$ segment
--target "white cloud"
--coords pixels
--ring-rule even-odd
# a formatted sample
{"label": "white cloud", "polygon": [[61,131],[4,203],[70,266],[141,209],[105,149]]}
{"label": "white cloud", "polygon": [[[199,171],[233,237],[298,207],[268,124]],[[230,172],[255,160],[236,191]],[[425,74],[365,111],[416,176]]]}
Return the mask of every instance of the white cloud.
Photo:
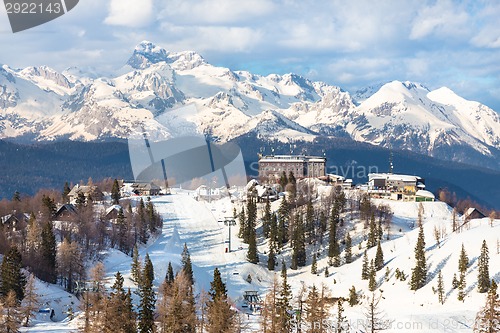
{"label": "white cloud", "polygon": [[255,22],[257,18],[266,16],[274,11],[276,7],[272,1],[264,0],[243,1],[237,0],[203,0],[194,2],[182,0],[171,0],[167,2],[162,2],[163,7],[160,13],[159,18],[170,23],[185,25],[216,25],[233,24],[240,25]]}
{"label": "white cloud", "polygon": [[411,39],[421,39],[430,36],[435,35],[439,37],[460,37],[467,36],[470,30],[469,19],[469,15],[464,7],[457,3],[450,0],[437,0],[434,4],[420,8],[417,15],[413,21],[412,24],[410,36]]}
{"label": "white cloud", "polygon": [[113,25],[131,27],[141,27],[150,23],[153,18],[153,0],[111,0],[109,7],[109,14],[105,21],[106,24]]}

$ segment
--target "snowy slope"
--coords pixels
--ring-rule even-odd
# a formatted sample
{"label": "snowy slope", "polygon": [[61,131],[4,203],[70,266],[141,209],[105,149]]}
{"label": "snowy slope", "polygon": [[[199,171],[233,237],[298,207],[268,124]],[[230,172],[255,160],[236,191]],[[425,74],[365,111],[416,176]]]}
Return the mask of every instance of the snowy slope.
{"label": "snowy slope", "polygon": [[[390,206],[394,213],[391,240],[383,242],[384,260],[390,272],[388,282],[384,278],[385,268],[377,273],[378,289],[385,296],[380,305],[387,319],[393,321],[393,327],[386,332],[471,332],[475,314],[484,303],[485,295],[476,292],[477,260],[482,240],[486,239],[490,252],[490,276],[500,282],[500,256],[497,251],[497,243],[500,237],[500,220],[496,220],[492,229],[487,219],[471,221],[470,227],[465,227],[459,232],[451,233],[451,208],[445,204],[438,202],[423,203],[428,276],[427,285],[415,292],[409,290],[408,281],[397,281],[393,274],[397,267],[409,276],[414,263],[413,256],[418,230],[414,228],[419,204],[412,202],[398,202],[376,199],[375,204],[383,203]],[[153,202],[164,220],[164,225],[161,236],[140,249],[141,256],[150,255],[155,271],[155,286],[159,286],[165,277],[168,261],[172,262],[175,272],[181,268],[180,255],[184,242],[189,246],[195,277],[195,289],[197,293],[203,289],[208,291],[214,268],[218,267],[227,286],[229,296],[235,301],[235,307],[241,311],[241,298],[244,290],[256,290],[264,297],[275,274],[265,268],[267,244],[261,240],[259,246],[260,264],[254,265],[246,261],[246,247],[237,237],[238,227],[232,228],[232,252],[227,253],[228,228],[218,221],[232,214],[233,206],[228,198],[206,202],[195,200],[194,192],[174,189],[171,196],[153,198]],[[366,231],[361,224],[347,221],[346,230],[350,231],[353,241],[353,254],[357,258],[353,263],[330,269],[330,276],[325,278],[323,270],[327,265],[327,244],[315,249],[323,253],[318,263],[319,275],[310,274],[310,257],[307,266],[295,271],[289,269],[289,281],[296,294],[304,282],[306,286],[326,284],[333,297],[346,297],[352,284],[364,295],[369,295],[367,281],[361,280],[361,255],[364,250],[359,250],[357,245],[362,241]],[[113,249],[104,261],[110,285],[117,270],[125,276],[125,286],[135,289],[135,284],[129,279],[131,258]],[[458,270],[458,255],[463,242],[471,263],[466,276],[466,297],[464,303],[457,300],[457,291],[451,288],[452,277]],[[77,320],[70,322],[49,323],[41,321],[26,331],[33,332],[59,331],[67,332],[78,324]],[[353,328],[360,329],[359,325],[364,319],[364,305],[359,305],[352,308],[345,304],[345,313]],[[442,271],[447,299],[444,305],[439,304],[437,296],[431,289],[437,285],[437,271]],[[249,331],[259,331],[259,315],[251,315],[245,320],[249,321]],[[439,246],[435,242],[433,232],[435,226],[444,233]],[[290,260],[290,250],[286,247],[278,259]],[[369,259],[375,257],[375,248],[368,250]],[[250,273],[252,277],[252,284],[244,280]],[[279,202],[275,202],[272,209],[277,209]],[[335,316],[335,307],[332,311],[332,321]]]}

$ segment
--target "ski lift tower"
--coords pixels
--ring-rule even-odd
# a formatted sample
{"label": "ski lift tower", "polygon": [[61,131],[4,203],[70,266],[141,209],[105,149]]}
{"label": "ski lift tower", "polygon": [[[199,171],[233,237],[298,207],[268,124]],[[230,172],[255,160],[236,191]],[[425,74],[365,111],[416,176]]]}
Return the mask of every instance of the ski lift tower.
{"label": "ski lift tower", "polygon": [[229,227],[228,230],[228,252],[231,252],[231,226],[235,226],[236,224],[236,222],[234,218],[230,217],[226,217],[223,221],[224,225]]}

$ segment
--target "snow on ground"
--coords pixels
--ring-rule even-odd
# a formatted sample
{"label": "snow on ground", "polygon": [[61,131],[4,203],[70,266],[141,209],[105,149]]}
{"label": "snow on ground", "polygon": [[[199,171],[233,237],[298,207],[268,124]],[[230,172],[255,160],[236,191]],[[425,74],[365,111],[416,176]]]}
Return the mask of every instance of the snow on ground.
{"label": "snow on ground", "polygon": [[[490,276],[500,281],[500,256],[497,252],[497,242],[500,236],[500,220],[496,220],[492,229],[487,218],[470,222],[470,227],[465,227],[459,232],[451,233],[451,210],[446,204],[438,202],[423,202],[423,212],[429,276],[427,285],[416,292],[410,290],[408,284],[413,265],[414,249],[418,231],[415,227],[418,208],[418,203],[375,200],[376,204],[383,203],[389,205],[394,213],[392,238],[382,244],[386,265],[390,271],[389,280],[385,281],[385,268],[376,275],[384,297],[380,304],[388,320],[394,320],[393,327],[385,332],[471,332],[475,314],[484,303],[485,295],[477,293],[475,282],[477,278],[477,260],[483,238],[487,241],[490,252]],[[159,286],[165,277],[168,261],[172,262],[175,271],[180,270],[182,249],[185,242],[190,250],[196,282],[195,291],[209,290],[214,268],[218,267],[227,286],[229,296],[235,301],[236,308],[246,313],[241,307],[242,294],[247,290],[257,290],[263,299],[275,273],[266,270],[267,243],[259,243],[260,265],[253,265],[246,261],[246,245],[237,238],[238,226],[231,228],[231,252],[225,251],[228,247],[229,229],[222,221],[233,214],[233,206],[228,198],[208,202],[196,200],[194,191],[176,189],[172,195],[152,198],[153,202],[164,220],[164,227],[159,237],[140,249],[141,259],[148,253],[153,263],[155,271],[155,285]],[[349,288],[353,285],[365,295],[369,295],[368,282],[361,280],[361,258],[338,268],[329,267],[330,277],[325,277],[324,270],[327,265],[327,240],[322,248],[318,246],[316,250],[323,251],[322,259],[318,261],[318,275],[310,274],[310,257],[307,266],[295,271],[288,269],[289,279],[295,295],[303,283],[308,286],[325,284],[335,297],[347,296]],[[131,258],[116,250],[111,250],[104,261],[110,285],[114,282],[113,275],[119,270],[125,277],[125,286],[135,289],[135,284],[129,279]],[[463,242],[471,262],[466,278],[467,283],[465,303],[457,300],[457,291],[451,288],[452,275],[458,271],[458,255]],[[76,327],[74,322],[65,321],[56,323],[39,321],[27,332],[69,332]],[[363,305],[352,307],[345,305],[345,313],[353,329],[361,329],[365,310]],[[446,294],[446,304],[440,305],[432,289],[437,286],[437,272],[442,271]],[[60,298],[58,311],[64,307],[70,297],[58,288],[50,286],[42,290],[47,295],[54,293],[54,301]],[[353,253],[359,256],[364,250],[358,250],[357,244],[362,238],[361,232],[356,229],[351,232],[354,240]],[[251,330],[259,331],[257,313],[245,317]],[[393,274],[397,267],[409,276],[406,281],[396,281]],[[434,226],[446,234],[438,247],[434,236]],[[279,263],[282,258],[289,259],[290,251],[286,248],[277,257]],[[375,258],[374,248],[368,251],[369,258]],[[245,278],[250,274],[253,282],[248,283]],[[274,202],[272,208],[277,209],[280,202]],[[279,274],[279,266],[275,274]]]}

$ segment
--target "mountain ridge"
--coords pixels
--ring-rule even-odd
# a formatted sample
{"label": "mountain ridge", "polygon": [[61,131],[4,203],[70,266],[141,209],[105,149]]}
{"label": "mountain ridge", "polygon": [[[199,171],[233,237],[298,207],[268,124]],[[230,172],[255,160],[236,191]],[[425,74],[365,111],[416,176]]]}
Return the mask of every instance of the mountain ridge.
{"label": "mountain ridge", "polygon": [[[272,74],[264,76],[211,65],[195,51],[171,52],[145,40],[135,48],[130,58],[117,74],[109,76],[89,76],[75,68],[61,73],[44,66],[13,69],[5,65],[0,68],[0,138],[30,137],[40,141],[49,141],[61,138],[89,141],[116,138],[123,139],[141,127],[152,133],[159,139],[172,137],[177,131],[172,124],[189,126],[220,141],[227,141],[254,131],[262,138],[277,139],[285,142],[307,140],[318,136],[349,137],[355,140],[394,149],[405,149],[447,160],[452,160],[500,169],[500,118],[496,112],[481,103],[466,100],[445,87],[431,91],[419,83],[394,81],[369,88],[353,96],[339,87],[321,82],[315,82],[296,74]],[[194,104],[197,114],[186,116],[173,110]],[[157,117],[164,115],[168,122],[160,123]],[[469,159],[471,149],[479,154]],[[175,114],[175,122],[168,114]]]}

